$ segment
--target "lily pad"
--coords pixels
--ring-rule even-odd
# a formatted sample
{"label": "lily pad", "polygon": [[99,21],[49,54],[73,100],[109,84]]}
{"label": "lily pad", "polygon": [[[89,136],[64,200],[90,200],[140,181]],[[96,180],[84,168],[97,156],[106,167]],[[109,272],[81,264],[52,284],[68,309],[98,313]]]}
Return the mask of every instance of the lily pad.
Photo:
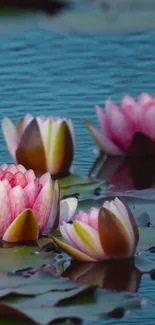
{"label": "lily pad", "polygon": [[76,287],[75,283],[67,279],[62,278],[58,277],[52,275],[47,272],[39,272],[27,279],[24,278],[19,276],[12,276],[8,275],[0,277],[0,297],[2,297],[6,296],[10,294],[27,295],[36,295],[51,291],[52,290],[57,291],[70,290]]}
{"label": "lily pad", "polygon": [[144,274],[145,273],[149,273],[154,270],[155,270],[155,260],[150,260],[141,256],[136,256],[135,261],[135,266],[140,272]]}
{"label": "lily pad", "polygon": [[43,253],[36,247],[30,247],[22,246],[24,247],[4,248],[0,248],[0,272],[6,272],[6,273],[10,272],[14,272],[18,270],[23,269],[30,267],[32,267],[36,269],[40,268],[42,265],[51,263],[54,253],[52,252],[47,253]]}
{"label": "lily pad", "polygon": [[64,178],[60,180],[61,196],[62,198],[66,196],[78,195],[79,199],[82,199],[91,197],[95,195],[98,196],[103,190],[107,188],[107,185],[105,181],[98,181],[94,179],[90,178],[86,176],[72,175],[69,176]]}
{"label": "lily pad", "polygon": [[140,235],[139,239],[139,243],[137,248],[137,252],[140,252],[150,249],[150,248],[155,246],[155,228],[153,227],[139,227],[139,235]]}
{"label": "lily pad", "polygon": [[34,298],[29,299],[25,300],[25,299],[13,302],[2,301],[0,305],[0,314],[5,315],[10,315],[27,317],[27,319],[31,320],[38,324],[43,325],[49,324],[52,321],[70,318],[72,319],[75,318],[78,320],[82,320],[95,321],[103,319],[108,316],[113,312],[120,308],[124,310],[131,310],[139,307],[143,304],[147,302],[146,299],[141,298],[136,295],[125,293],[117,293],[105,292],[98,290],[94,291],[94,288],[85,287],[72,290],[68,292],[59,293],[59,295],[54,297],[54,293],[49,293],[45,295],[41,295]]}

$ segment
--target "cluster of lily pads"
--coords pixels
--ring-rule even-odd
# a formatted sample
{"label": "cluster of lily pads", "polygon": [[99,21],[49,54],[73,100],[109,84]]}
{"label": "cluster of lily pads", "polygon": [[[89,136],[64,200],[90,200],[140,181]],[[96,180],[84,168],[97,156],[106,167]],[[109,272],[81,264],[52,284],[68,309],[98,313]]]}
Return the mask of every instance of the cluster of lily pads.
{"label": "cluster of lily pads", "polygon": [[[9,165],[5,163],[0,167],[0,236],[1,240],[0,259],[0,270],[2,278],[0,282],[0,315],[7,314],[23,316],[39,324],[47,324],[53,320],[61,318],[94,320],[115,315],[114,311],[122,311],[142,306],[147,300],[136,295],[143,274],[151,274],[152,279],[155,266],[154,261],[144,258],[140,255],[155,246],[155,230],[150,224],[149,216],[143,214],[136,218],[122,198],[115,197],[109,201],[104,201],[102,196],[102,204],[96,208],[92,206],[92,199],[90,210],[84,211],[82,207],[84,203],[77,196],[80,185],[84,192],[88,185],[91,193],[99,186],[103,188],[106,184],[85,176],[82,180],[76,175],[71,175],[71,168],[75,151],[75,134],[72,120],[57,118],[35,117],[28,114],[15,125],[6,117],[2,122],[2,129],[10,152],[16,164]],[[85,122],[99,147],[99,151],[105,156],[105,163],[114,156],[121,157],[133,157],[138,156],[142,159],[154,156],[155,135],[154,130],[155,118],[154,109],[155,99],[147,94],[142,94],[137,102],[128,96],[124,98],[120,108],[110,101],[106,102],[106,112],[102,111],[100,107],[96,108],[100,123],[103,129],[103,135],[88,122]],[[20,297],[12,302],[7,299],[12,294]],[[96,287],[111,290],[107,293],[95,289]],[[112,293],[113,289],[117,292],[124,291],[123,296]],[[106,296],[109,295],[110,303],[106,304]],[[102,304],[105,295],[104,310]],[[43,309],[46,317],[41,314]],[[95,308],[90,308],[93,303]],[[58,290],[56,296],[54,290]],[[62,279],[66,277],[71,280]]]}

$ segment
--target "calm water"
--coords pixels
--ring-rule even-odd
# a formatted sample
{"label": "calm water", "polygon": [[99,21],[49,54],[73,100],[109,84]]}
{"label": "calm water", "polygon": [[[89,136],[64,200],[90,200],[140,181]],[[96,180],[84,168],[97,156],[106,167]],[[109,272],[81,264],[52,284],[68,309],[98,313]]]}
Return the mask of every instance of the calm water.
{"label": "calm water", "polygon": [[[141,92],[146,91],[152,94],[155,94],[155,59],[154,55],[155,45],[155,34],[154,32],[115,36],[75,37],[59,36],[50,32],[36,31],[20,34],[20,36],[0,38],[0,101],[1,117],[7,116],[11,118],[15,121],[29,111],[35,115],[43,114],[64,116],[73,118],[75,124],[77,143],[77,150],[75,160],[76,171],[82,174],[87,174],[95,158],[94,149],[94,145],[90,135],[83,125],[83,119],[87,118],[97,125],[97,120],[95,115],[94,104],[100,104],[104,106],[105,100],[109,97],[119,102],[122,96],[127,93],[133,96],[138,96]],[[143,296],[150,298],[150,303],[148,307],[143,310],[133,313],[121,320],[113,321],[115,320],[105,321],[109,324],[117,323],[134,324],[138,322],[142,324],[154,324],[154,307],[151,303],[155,303],[155,282],[151,281],[148,277],[144,277],[142,281],[140,292]],[[0,163],[12,161],[9,155],[0,129],[0,144],[1,148]]]}

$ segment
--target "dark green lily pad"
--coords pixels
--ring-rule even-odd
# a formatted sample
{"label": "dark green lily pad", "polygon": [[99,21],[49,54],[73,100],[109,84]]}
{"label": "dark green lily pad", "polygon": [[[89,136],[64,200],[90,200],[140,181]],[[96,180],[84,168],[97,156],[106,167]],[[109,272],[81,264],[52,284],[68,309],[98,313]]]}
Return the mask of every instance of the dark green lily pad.
{"label": "dark green lily pad", "polygon": [[22,246],[24,247],[4,248],[0,248],[0,272],[14,272],[18,270],[23,269],[30,267],[36,268],[37,269],[41,267],[42,265],[47,264],[51,264],[54,253],[53,252],[45,253],[44,254],[36,247],[30,247]]}
{"label": "dark green lily pad", "polygon": [[48,324],[52,321],[57,320],[63,320],[69,318],[75,318],[81,320],[95,321],[103,319],[108,316],[113,312],[120,308],[124,310],[131,310],[139,307],[143,304],[147,302],[146,300],[141,298],[136,295],[125,293],[117,293],[105,292],[98,290],[94,292],[94,288],[83,287],[85,288],[80,288],[66,292],[60,293],[59,296],[54,297],[54,293],[49,293],[45,295],[41,295],[34,298],[21,300],[13,302],[2,301],[0,305],[0,314],[7,314],[17,316],[24,316],[38,324],[44,325]]}
{"label": "dark green lily pad", "polygon": [[8,276],[4,276],[0,277],[0,297],[2,297],[6,296],[10,294],[27,295],[36,295],[51,291],[52,290],[57,291],[61,290],[63,293],[63,290],[69,290],[75,288],[76,284],[71,281],[63,278],[57,277],[47,272],[39,272],[29,278],[26,279],[22,277],[18,276]]}

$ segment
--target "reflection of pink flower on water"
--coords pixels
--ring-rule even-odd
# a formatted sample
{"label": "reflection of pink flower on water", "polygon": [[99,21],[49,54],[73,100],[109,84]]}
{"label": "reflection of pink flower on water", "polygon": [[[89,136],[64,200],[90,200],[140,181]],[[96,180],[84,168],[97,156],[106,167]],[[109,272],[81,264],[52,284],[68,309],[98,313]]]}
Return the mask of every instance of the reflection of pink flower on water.
{"label": "reflection of pink flower on water", "polygon": [[155,99],[146,93],[142,93],[137,102],[131,97],[125,96],[122,101],[120,108],[109,99],[106,103],[106,113],[98,106],[96,107],[96,111],[103,133],[101,133],[90,123],[86,121],[86,124],[91,133],[99,147],[102,151],[110,155],[123,155],[128,154],[131,147],[136,134],[142,134],[155,142]]}
{"label": "reflection of pink flower on water", "polygon": [[68,244],[62,242],[56,238],[54,238],[56,244],[75,259],[83,261],[97,261],[113,259],[120,259],[127,258],[134,255],[137,245],[139,237],[138,229],[134,217],[129,209],[122,201],[117,198],[113,201],[106,201],[101,209],[92,208],[88,214],[82,211],[76,216],[75,221],[71,224],[65,222],[59,227],[62,235]]}
{"label": "reflection of pink flower on water", "polygon": [[59,224],[64,220],[68,221],[74,213],[77,206],[77,198],[72,198],[60,201],[59,186],[58,181],[52,181],[49,173],[44,174],[40,179],[36,178],[33,170],[27,170],[21,165],[9,165],[5,164],[0,167],[0,207],[1,205],[0,214],[0,238],[9,242],[13,242],[31,240],[36,240],[40,234],[46,234],[57,228]]}

